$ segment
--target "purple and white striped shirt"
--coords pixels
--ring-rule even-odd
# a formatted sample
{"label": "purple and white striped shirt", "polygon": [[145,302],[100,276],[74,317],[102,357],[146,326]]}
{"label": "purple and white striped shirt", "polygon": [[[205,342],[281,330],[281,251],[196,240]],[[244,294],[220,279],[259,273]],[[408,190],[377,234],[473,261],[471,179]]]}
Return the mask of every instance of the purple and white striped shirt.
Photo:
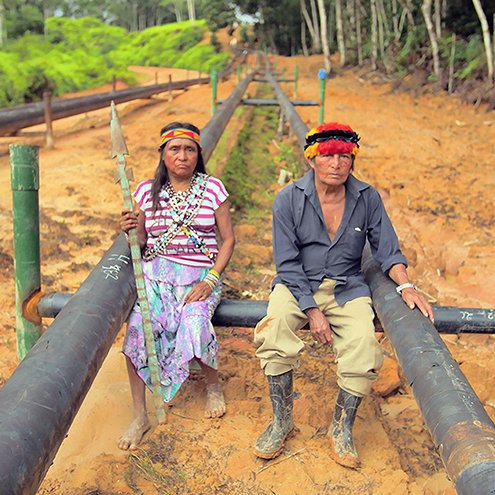
{"label": "purple and white striped shirt", "polygon": [[[214,253],[218,253],[218,248],[215,229],[215,210],[227,199],[228,194],[223,183],[219,179],[209,176],[201,206],[191,225],[202,239],[210,251]],[[147,247],[151,247],[154,243],[172,223],[172,218],[165,202],[161,196],[157,211],[152,215],[153,208],[151,194],[152,180],[145,180],[138,185],[133,195],[139,207],[145,214],[145,228],[148,236],[147,241]],[[212,267],[212,261],[198,249],[195,245],[184,233],[180,232],[167,246],[165,255],[157,254],[171,261],[181,264],[199,267]]]}

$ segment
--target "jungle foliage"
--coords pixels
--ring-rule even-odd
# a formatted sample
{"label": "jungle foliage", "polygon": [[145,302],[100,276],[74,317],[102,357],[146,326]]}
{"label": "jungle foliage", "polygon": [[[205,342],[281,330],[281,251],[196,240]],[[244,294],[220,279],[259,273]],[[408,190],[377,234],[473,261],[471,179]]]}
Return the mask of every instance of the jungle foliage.
{"label": "jungle foliage", "polygon": [[[483,39],[482,27],[473,0],[283,0],[276,3],[261,0],[236,0],[235,4],[240,11],[257,19],[252,29],[258,46],[283,55],[324,53],[323,44],[327,42],[329,54],[339,53],[340,65],[353,66],[370,64],[373,70],[380,69],[392,75],[402,75],[420,68],[432,72],[433,60],[435,52],[425,17],[424,8],[428,8],[439,48],[439,73],[434,75],[440,80],[442,75],[445,82],[450,69],[455,79],[474,78],[485,78],[487,74],[487,58],[491,57],[495,65],[495,48],[491,47],[492,54],[484,53],[487,39]],[[487,38],[495,41],[494,25],[495,7],[493,0],[478,0],[488,24]],[[323,39],[323,25],[325,21],[327,37]],[[324,10],[325,18],[320,15]]]}
{"label": "jungle foliage", "polygon": [[[495,2],[491,0],[280,0],[273,2],[261,0],[0,0],[0,45],[4,48],[0,56],[0,105],[38,98],[41,88],[51,83],[56,93],[97,85],[103,80],[108,81],[111,74],[131,80],[131,75],[126,68],[128,64],[168,65],[207,70],[221,67],[228,55],[219,53],[216,30],[227,26],[229,35],[241,24],[235,35],[239,46],[257,48],[283,55],[323,53],[326,71],[335,71],[341,67],[364,66],[387,73],[391,77],[406,75],[419,69],[425,72],[429,80],[450,91],[461,81],[473,79],[495,83],[495,35],[494,30]],[[198,43],[206,29],[212,32],[210,45]]]}
{"label": "jungle foliage", "polygon": [[216,47],[201,42],[206,31],[205,21],[198,21],[193,25],[187,21],[148,28],[137,32],[129,32],[123,27],[105,25],[100,19],[88,17],[73,19],[61,17],[51,17],[44,22],[44,34],[27,33],[8,43],[0,54],[0,107],[40,100],[44,90],[49,89],[55,95],[98,86],[111,81],[114,75],[130,84],[135,83],[135,78],[128,65],[164,66],[209,71],[214,68],[221,69],[227,62],[229,54],[217,53]]}

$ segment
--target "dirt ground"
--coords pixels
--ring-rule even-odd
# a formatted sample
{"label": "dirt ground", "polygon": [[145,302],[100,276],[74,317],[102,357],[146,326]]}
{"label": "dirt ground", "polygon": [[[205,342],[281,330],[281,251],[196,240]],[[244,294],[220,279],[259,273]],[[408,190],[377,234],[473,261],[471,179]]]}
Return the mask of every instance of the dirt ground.
{"label": "dirt ground", "polygon": [[[455,494],[413,398],[403,377],[385,398],[376,391],[364,400],[355,424],[355,439],[364,464],[358,471],[343,469],[330,459],[326,434],[336,394],[335,369],[330,353],[308,342],[296,380],[295,420],[300,432],[288,442],[285,453],[277,461],[267,462],[255,458],[251,447],[271,415],[266,385],[256,360],[249,329],[219,328],[221,378],[225,387],[228,412],[220,421],[203,419],[204,381],[196,377],[187,382],[169,409],[169,423],[155,428],[147,435],[141,449],[131,454],[117,450],[116,441],[131,419],[132,409],[121,346],[122,331],[117,339],[41,487],[39,495],[196,494],[376,494]],[[436,305],[495,308],[494,188],[495,184],[495,115],[482,107],[471,107],[450,96],[400,92],[370,73],[349,71],[327,81],[325,119],[348,122],[362,135],[362,148],[357,163],[357,176],[375,185],[381,193],[410,263],[410,276]],[[113,182],[114,163],[110,157],[108,108],[54,122],[55,149],[44,148],[43,125],[25,131],[19,136],[0,140],[0,387],[16,368],[11,196],[8,155],[8,143],[40,144],[40,193],[43,292],[75,291],[118,233],[118,219],[121,206],[120,187]],[[138,181],[152,176],[157,160],[157,136],[162,125],[171,120],[187,120],[203,128],[210,118],[210,87],[200,86],[175,94],[170,102],[167,94],[117,105],[131,157],[127,161]],[[446,343],[491,416],[495,420],[495,340],[493,336],[445,336]],[[254,261],[249,273],[237,269],[229,271],[226,282],[243,288],[255,299],[267,298],[273,267],[269,257],[255,258],[270,247],[269,229],[237,224],[238,243],[236,268],[250,250]],[[319,83],[316,76],[321,58],[275,58],[276,65],[291,74],[297,62],[300,73],[298,99],[317,99]],[[159,81],[186,78],[185,71],[149,68],[137,69],[149,83],[158,71]],[[382,345],[390,358],[380,380],[386,387],[394,378],[393,352],[385,338]],[[310,127],[317,123],[318,109],[302,107],[299,112]],[[219,98],[226,98],[235,86],[235,76],[219,85]],[[254,269],[262,283],[250,285]],[[229,127],[240,127],[234,118]],[[292,85],[285,86],[291,95]]]}

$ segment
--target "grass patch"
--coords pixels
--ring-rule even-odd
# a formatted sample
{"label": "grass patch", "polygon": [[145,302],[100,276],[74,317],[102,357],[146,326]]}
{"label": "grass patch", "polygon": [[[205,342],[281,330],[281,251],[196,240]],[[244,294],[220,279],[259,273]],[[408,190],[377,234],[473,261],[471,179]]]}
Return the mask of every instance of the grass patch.
{"label": "grass patch", "polygon": [[286,170],[291,176],[295,180],[301,177],[304,173],[301,166],[301,160],[293,145],[284,143],[279,143],[279,152],[275,158],[275,160],[278,164],[278,168]]}
{"label": "grass patch", "polygon": [[[261,216],[266,217],[274,198],[274,193],[270,186],[274,183],[277,174],[276,165],[269,151],[269,144],[273,138],[277,125],[277,112],[272,107],[256,107],[246,121],[238,136],[237,144],[233,150],[225,166],[224,171],[221,177],[231,195],[231,200],[234,207],[244,218],[251,216],[256,217]],[[261,97],[266,96],[269,91],[266,85],[259,89],[256,96]]]}
{"label": "grass patch", "polygon": [[[237,141],[236,127],[232,125],[228,125],[222,134],[207,164],[207,172],[214,176],[221,176],[226,163],[233,147],[233,140]],[[245,106],[239,105],[234,111],[231,120],[233,119],[240,121],[245,118],[246,110]]]}

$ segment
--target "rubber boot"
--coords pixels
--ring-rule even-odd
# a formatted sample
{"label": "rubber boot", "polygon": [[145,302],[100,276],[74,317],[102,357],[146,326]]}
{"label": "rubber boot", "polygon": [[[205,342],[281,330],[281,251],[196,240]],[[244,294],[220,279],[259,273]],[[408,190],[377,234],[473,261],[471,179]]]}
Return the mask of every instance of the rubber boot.
{"label": "rubber boot", "polygon": [[285,441],[293,429],[293,374],[292,370],[281,375],[275,376],[268,376],[269,389],[273,412],[273,418],[272,420],[257,440],[254,452],[256,456],[265,459],[272,459],[281,454],[284,448]]}
{"label": "rubber boot", "polygon": [[352,395],[341,388],[336,403],[332,425],[329,434],[333,450],[331,454],[334,460],[339,464],[343,466],[355,469],[359,467],[361,463],[354,445],[352,433],[353,426],[357,410],[363,398]]}

